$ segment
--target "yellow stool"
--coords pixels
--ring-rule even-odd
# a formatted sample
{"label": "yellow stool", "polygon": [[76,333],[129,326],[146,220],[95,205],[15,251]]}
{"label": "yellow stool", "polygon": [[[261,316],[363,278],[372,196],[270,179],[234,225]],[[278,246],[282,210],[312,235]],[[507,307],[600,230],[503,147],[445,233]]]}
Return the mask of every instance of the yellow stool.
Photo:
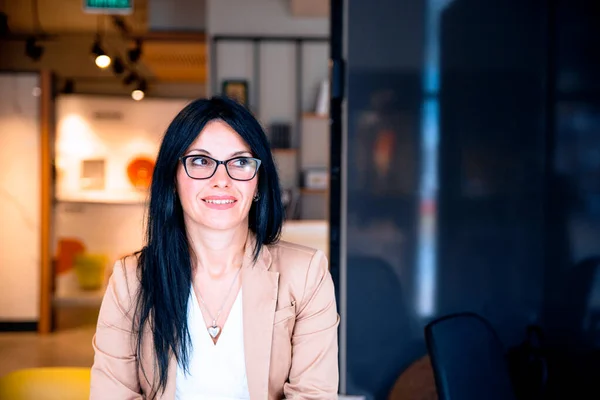
{"label": "yellow stool", "polygon": [[66,367],[49,367],[47,368],[33,368],[14,371],[0,378],[0,399],[5,400],[85,400],[89,399],[90,393],[90,368]]}

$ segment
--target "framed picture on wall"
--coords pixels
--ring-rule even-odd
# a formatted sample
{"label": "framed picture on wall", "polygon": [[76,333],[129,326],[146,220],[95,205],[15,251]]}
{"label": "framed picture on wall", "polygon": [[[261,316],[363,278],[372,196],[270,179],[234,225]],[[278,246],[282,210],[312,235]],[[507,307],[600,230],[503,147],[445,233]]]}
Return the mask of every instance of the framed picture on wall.
{"label": "framed picture on wall", "polygon": [[81,161],[81,165],[80,188],[83,190],[105,190],[105,159],[85,159]]}
{"label": "framed picture on wall", "polygon": [[229,79],[223,81],[222,86],[222,95],[226,96],[235,100],[247,107],[248,105],[248,81],[244,80],[236,79]]}

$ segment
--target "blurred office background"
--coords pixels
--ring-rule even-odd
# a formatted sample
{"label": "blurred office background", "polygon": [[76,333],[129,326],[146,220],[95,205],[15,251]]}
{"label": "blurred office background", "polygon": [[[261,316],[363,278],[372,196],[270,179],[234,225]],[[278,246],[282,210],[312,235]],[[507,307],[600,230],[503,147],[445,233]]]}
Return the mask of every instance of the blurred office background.
{"label": "blurred office background", "polygon": [[[600,234],[600,4],[581,0],[381,0],[374,3],[356,0],[197,0],[114,2],[133,9],[92,14],[94,1],[74,0],[18,2],[0,1],[0,275],[0,331],[0,376],[22,367],[61,365],[90,366],[90,339],[112,261],[141,247],[148,175],[162,134],[175,113],[193,98],[225,93],[238,96],[258,117],[270,136],[285,192],[287,215],[283,238],[325,250],[329,256],[340,312],[340,392],[370,399],[429,399],[437,397],[424,334],[424,326],[440,317],[459,312],[475,312],[489,321],[504,347],[511,374],[538,391],[534,398],[582,398],[585,389],[597,394],[595,380],[599,373]],[[111,57],[111,64],[101,69],[94,63],[101,50]]]}

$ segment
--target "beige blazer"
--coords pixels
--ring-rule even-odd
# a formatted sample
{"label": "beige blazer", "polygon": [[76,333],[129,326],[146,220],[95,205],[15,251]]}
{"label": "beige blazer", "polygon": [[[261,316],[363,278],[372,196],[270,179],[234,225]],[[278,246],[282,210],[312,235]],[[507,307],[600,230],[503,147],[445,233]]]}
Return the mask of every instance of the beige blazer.
{"label": "beige blazer", "polygon": [[[294,399],[337,399],[338,379],[338,357],[337,328],[339,323],[332,279],[323,252],[282,241],[274,245],[264,246],[256,263],[251,262],[254,238],[249,236],[242,271],[243,326],[247,381],[251,400]],[[141,360],[136,357],[132,332],[133,299],[139,288],[136,260],[130,256],[125,262],[116,263],[103,300],[93,341],[95,356],[91,374],[91,399],[108,399],[112,400],[143,399],[151,392],[151,384],[155,371],[151,331],[147,329],[142,345]],[[158,396],[160,400],[175,399],[176,361],[171,356],[165,393]]]}

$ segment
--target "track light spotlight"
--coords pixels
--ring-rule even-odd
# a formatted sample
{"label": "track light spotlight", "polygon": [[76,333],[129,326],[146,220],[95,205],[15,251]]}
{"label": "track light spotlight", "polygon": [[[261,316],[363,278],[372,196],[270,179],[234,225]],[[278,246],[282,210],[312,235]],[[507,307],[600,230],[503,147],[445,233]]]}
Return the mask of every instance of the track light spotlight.
{"label": "track light spotlight", "polygon": [[127,86],[131,84],[135,81],[139,79],[136,73],[134,72],[130,72],[128,75],[127,74],[123,80],[123,84]]}
{"label": "track light spotlight", "polygon": [[2,37],[8,35],[10,30],[9,31],[8,22],[8,15],[4,12],[0,12],[0,37]]}
{"label": "track light spotlight", "polygon": [[71,94],[74,92],[75,84],[74,80],[69,78],[65,80],[64,85],[62,91],[63,94]]}
{"label": "track light spotlight", "polygon": [[145,80],[141,80],[135,90],[132,91],[131,95],[134,100],[138,101],[142,100],[145,96],[145,92],[147,89],[147,85]]}
{"label": "track light spotlight", "polygon": [[101,56],[97,56],[95,60],[95,63],[99,68],[104,69],[108,67],[111,63],[111,58],[107,55],[99,55]]}
{"label": "track light spotlight", "polygon": [[122,74],[125,70],[125,66],[120,57],[118,56],[114,58],[112,65],[112,66],[114,73],[118,75]]}
{"label": "track light spotlight", "polygon": [[28,37],[26,40],[25,54],[34,61],[38,61],[40,60],[42,56],[44,51],[43,47],[37,44],[36,39],[35,37]]}
{"label": "track light spotlight", "polygon": [[142,50],[142,41],[139,39],[137,39],[135,48],[129,50],[128,53],[128,57],[130,62],[134,63],[138,62],[141,56]]}
{"label": "track light spotlight", "polygon": [[95,54],[95,62],[98,67],[103,69],[108,67],[111,63],[111,58],[106,54],[101,46],[99,37],[94,42],[91,51],[94,56]]}

